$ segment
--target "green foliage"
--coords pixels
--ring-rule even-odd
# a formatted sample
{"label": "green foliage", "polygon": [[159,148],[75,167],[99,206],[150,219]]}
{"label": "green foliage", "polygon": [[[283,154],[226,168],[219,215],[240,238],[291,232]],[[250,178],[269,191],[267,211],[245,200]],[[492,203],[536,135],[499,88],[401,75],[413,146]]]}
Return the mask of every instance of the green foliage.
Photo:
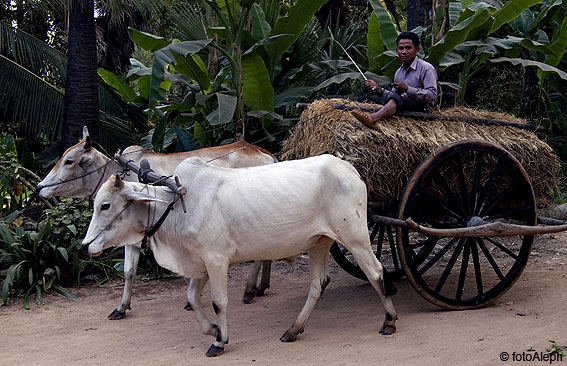
{"label": "green foliage", "polygon": [[114,251],[99,258],[86,257],[80,251],[81,242],[88,227],[92,213],[87,200],[63,199],[56,207],[45,211],[46,218],[40,223],[26,222],[22,225],[21,218],[15,219],[20,212],[0,220],[0,263],[4,268],[0,267],[0,279],[2,283],[2,294],[3,304],[7,303],[9,297],[22,295],[24,307],[29,308],[30,298],[34,295],[37,303],[42,305],[45,293],[56,291],[71,300],[79,300],[65,288],[74,284],[78,285],[87,280],[105,280],[123,268],[123,258],[117,259]]}
{"label": "green foliage", "polygon": [[69,229],[66,233],[68,237],[64,238],[65,240],[80,239],[82,234],[86,232],[92,216],[92,209],[90,209],[88,200],[84,199],[76,199],[64,198],[53,208],[45,211],[47,221],[49,221],[52,229],[51,235],[60,236],[62,231]]}
{"label": "green foliage", "polygon": [[[46,144],[58,140],[61,134],[64,88],[66,76],[67,60],[66,56],[45,43],[7,23],[0,22],[0,94],[2,98],[0,105],[0,113],[3,122],[0,127],[0,132],[18,131],[20,136],[39,141],[47,139]],[[101,125],[101,143],[106,150],[114,151],[132,143],[131,133],[132,125],[126,119],[138,122],[135,111],[125,110],[119,99],[101,84],[99,90]],[[113,121],[109,124],[107,116],[111,116]]]}
{"label": "green foliage", "polygon": [[29,194],[21,181],[25,173],[19,164],[16,143],[16,141],[13,136],[0,133],[0,217],[7,215],[15,211],[23,208],[25,204],[25,200]]}
{"label": "green foliage", "polygon": [[[246,138],[260,132],[262,138],[282,124],[280,115],[274,113],[275,86],[293,87],[294,80],[280,79],[290,70],[282,66],[282,59],[288,59],[288,48],[298,39],[306,40],[304,31],[314,14],[326,0],[311,1],[301,0],[285,10],[285,15],[277,16],[278,11],[284,9],[273,1],[253,2],[219,2],[202,0],[202,9],[181,5],[174,7],[173,17],[180,23],[180,34],[191,39],[169,41],[164,38],[131,29],[131,38],[141,48],[152,53],[152,67],[147,67],[134,59],[132,70],[122,77],[113,75],[105,70],[99,70],[99,75],[128,103],[143,108],[147,107],[149,122],[153,129],[142,141],[142,145],[155,151],[175,151],[188,147],[211,146],[238,133]],[[302,97],[310,95],[314,89],[304,88],[297,92],[288,92],[285,98],[287,106]],[[320,53],[316,41],[309,43],[315,53]],[[203,24],[207,30],[207,35],[200,33]],[[247,121],[258,119],[260,123],[256,125]],[[178,143],[180,134],[186,143]],[[252,20],[252,24],[248,27],[247,20]]]}
{"label": "green foliage", "polygon": [[2,286],[2,296],[3,304],[7,304],[8,298],[14,292],[23,294],[23,303],[25,308],[29,310],[29,301],[31,296],[35,294],[37,304],[43,304],[43,292],[54,290],[71,300],[78,301],[78,298],[67,291],[64,286],[70,283],[70,274],[67,270],[72,259],[69,254],[76,251],[76,247],[80,245],[80,238],[65,242],[62,238],[67,237],[67,233],[75,230],[72,226],[68,226],[59,233],[59,238],[50,238],[51,224],[49,220],[39,231],[24,231],[22,227],[17,227],[12,230],[5,224],[0,224],[0,261],[7,261],[11,263],[3,277]]}
{"label": "green foliage", "polygon": [[551,340],[549,341],[551,344],[551,348],[547,349],[547,351],[549,354],[556,355],[560,355],[560,357],[566,357],[567,355],[567,345],[562,346],[558,345],[555,341]]}
{"label": "green foliage", "polygon": [[[518,116],[520,106],[518,102],[518,96],[522,96],[523,73],[523,69],[506,63],[488,64],[483,70],[483,72],[475,74],[471,79],[467,90],[466,101],[467,105],[473,105],[480,109],[510,113]],[[488,84],[486,80],[492,80]]]}

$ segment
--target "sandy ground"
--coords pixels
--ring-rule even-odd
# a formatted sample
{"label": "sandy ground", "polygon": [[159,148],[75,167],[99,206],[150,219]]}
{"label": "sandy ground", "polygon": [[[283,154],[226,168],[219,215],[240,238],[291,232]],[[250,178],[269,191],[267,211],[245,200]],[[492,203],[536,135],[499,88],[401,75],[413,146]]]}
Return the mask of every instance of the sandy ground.
{"label": "sandy ground", "polygon": [[[131,311],[124,320],[109,321],[105,317],[118,305],[122,290],[118,283],[113,287],[87,287],[73,290],[81,298],[80,302],[70,302],[59,296],[48,297],[49,305],[34,306],[28,311],[21,308],[21,302],[13,301],[9,306],[0,308],[0,365],[289,365],[499,365],[524,363],[512,360],[513,352],[520,354],[530,349],[540,353],[550,347],[552,339],[562,345],[567,344],[567,234],[541,236],[537,240],[528,266],[515,286],[491,307],[469,311],[445,311],[425,301],[414,291],[406,280],[397,281],[398,293],[393,299],[399,315],[397,333],[382,337],[378,332],[384,317],[382,306],[371,285],[347,275],[331,261],[331,282],[312,315],[305,332],[293,343],[280,343],[279,338],[296,317],[305,300],[309,284],[305,257],[292,267],[282,263],[274,264],[271,286],[265,297],[257,299],[253,304],[245,305],[240,301],[246,275],[251,265],[245,264],[231,269],[229,283],[229,322],[230,342],[222,356],[212,359],[204,356],[213,338],[201,334],[193,313],[185,310],[185,280],[136,282]],[[202,298],[203,303],[211,303],[208,285]],[[506,363],[500,359],[502,351],[511,357]],[[213,319],[212,307],[207,306],[209,317]],[[567,364],[567,356],[561,361],[553,364]]]}

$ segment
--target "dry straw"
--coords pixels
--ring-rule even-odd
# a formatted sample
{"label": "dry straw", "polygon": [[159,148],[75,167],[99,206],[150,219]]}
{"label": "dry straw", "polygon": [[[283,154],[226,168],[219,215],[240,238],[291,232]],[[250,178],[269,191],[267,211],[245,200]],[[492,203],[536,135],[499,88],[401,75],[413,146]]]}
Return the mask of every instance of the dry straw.
{"label": "dry straw", "polygon": [[[554,188],[558,183],[559,161],[552,149],[532,132],[508,126],[491,126],[458,121],[429,120],[424,121],[394,116],[378,123],[375,130],[371,130],[352,117],[349,111],[332,109],[332,104],[344,104],[355,106],[377,107],[373,104],[352,102],[341,99],[328,99],[312,102],[302,114],[300,121],[292,130],[288,139],[283,143],[282,160],[298,159],[328,153],[332,154],[351,163],[358,171],[367,185],[370,199],[374,201],[398,201],[408,180],[417,166],[437,148],[450,142],[469,139],[482,140],[494,143],[504,148],[517,158],[529,175],[538,203],[548,203]],[[458,107],[439,112],[444,115],[463,116],[500,120],[510,122],[525,123],[525,121],[508,114]]]}

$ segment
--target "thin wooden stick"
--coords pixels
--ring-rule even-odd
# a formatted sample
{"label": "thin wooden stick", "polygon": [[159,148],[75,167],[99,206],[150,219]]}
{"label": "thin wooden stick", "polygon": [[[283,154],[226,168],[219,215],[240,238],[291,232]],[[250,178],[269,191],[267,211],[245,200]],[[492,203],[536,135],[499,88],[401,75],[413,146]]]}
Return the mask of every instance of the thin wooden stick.
{"label": "thin wooden stick", "polygon": [[[417,112],[401,112],[396,114],[397,116],[424,120],[437,120],[456,121],[486,125],[507,126],[536,132],[543,129],[542,128],[533,124],[524,124],[504,121],[491,119],[462,116],[455,116]],[[357,109],[369,112],[375,112],[380,110],[380,108],[374,107],[368,107],[339,104],[332,104],[333,109],[344,110],[352,110]]]}

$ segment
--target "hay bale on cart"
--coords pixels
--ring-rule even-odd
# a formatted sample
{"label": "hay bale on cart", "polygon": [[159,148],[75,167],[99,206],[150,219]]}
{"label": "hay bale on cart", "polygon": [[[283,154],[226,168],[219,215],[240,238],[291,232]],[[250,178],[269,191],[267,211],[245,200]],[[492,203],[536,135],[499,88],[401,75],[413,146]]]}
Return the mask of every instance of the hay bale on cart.
{"label": "hay bale on cart", "polygon": [[[353,102],[341,99],[328,99],[313,102],[303,112],[299,122],[292,130],[289,137],[283,142],[282,160],[297,159],[327,153],[335,155],[351,163],[359,172],[367,185],[370,200],[385,202],[398,200],[413,172],[420,163],[438,148],[451,142],[462,140],[481,140],[491,142],[502,147],[511,153],[521,164],[529,176],[538,203],[548,203],[553,190],[559,182],[560,162],[550,147],[538,138],[534,132],[508,126],[486,125],[461,121],[431,120],[424,120],[395,116],[379,122],[375,131],[367,128],[351,116],[350,112],[346,110],[333,109],[333,105],[344,104],[348,106],[378,107],[374,104]],[[439,112],[449,116],[463,116],[499,120],[521,124],[527,122],[508,114],[456,107]]]}

